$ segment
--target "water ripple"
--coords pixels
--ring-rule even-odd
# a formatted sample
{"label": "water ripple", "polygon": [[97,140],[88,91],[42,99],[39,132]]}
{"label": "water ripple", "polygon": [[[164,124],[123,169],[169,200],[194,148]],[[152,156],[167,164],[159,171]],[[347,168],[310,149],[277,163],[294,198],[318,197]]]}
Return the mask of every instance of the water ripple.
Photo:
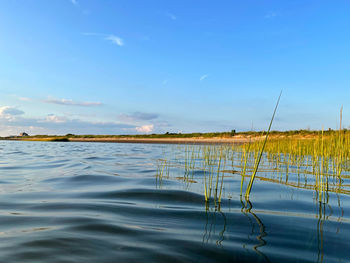
{"label": "water ripple", "polygon": [[350,218],[346,212],[349,208],[350,201],[348,196],[330,193],[328,204],[316,202],[314,191],[289,187],[261,180],[256,184],[250,202],[239,197],[240,175],[232,172],[224,173],[227,181],[220,206],[213,200],[206,204],[204,200],[203,170],[199,169],[190,174],[184,174],[182,166],[170,166],[170,175],[158,178],[155,160],[178,151],[174,145],[82,143],[26,142],[10,142],[0,141],[0,148],[4,157],[0,163],[0,229],[1,249],[0,262],[197,262],[337,262],[350,260],[349,251]]}

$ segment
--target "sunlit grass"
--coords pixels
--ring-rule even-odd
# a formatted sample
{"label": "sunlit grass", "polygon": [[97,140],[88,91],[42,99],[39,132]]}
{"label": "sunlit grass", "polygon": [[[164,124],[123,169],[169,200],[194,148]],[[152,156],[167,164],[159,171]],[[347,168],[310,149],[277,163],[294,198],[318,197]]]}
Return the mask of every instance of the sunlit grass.
{"label": "sunlit grass", "polygon": [[[173,171],[177,171],[175,179],[184,181],[189,184],[196,183],[202,183],[205,203],[212,202],[216,207],[220,205],[225,192],[239,192],[241,196],[245,193],[241,190],[248,186],[244,179],[253,177],[256,180],[316,191],[316,199],[320,202],[326,202],[326,193],[331,192],[345,194],[350,194],[350,185],[343,182],[350,179],[350,134],[342,130],[336,132],[328,133],[320,131],[317,136],[310,138],[295,138],[291,137],[273,138],[267,141],[263,147],[264,141],[255,141],[242,145],[196,145],[178,146],[176,158],[163,159],[159,161],[157,177],[161,180],[164,176],[172,178]],[[238,176],[242,176],[236,186],[231,183],[228,185],[237,189],[228,188],[226,181]],[[260,160],[259,169],[255,169]],[[182,169],[183,175],[177,175]]]}

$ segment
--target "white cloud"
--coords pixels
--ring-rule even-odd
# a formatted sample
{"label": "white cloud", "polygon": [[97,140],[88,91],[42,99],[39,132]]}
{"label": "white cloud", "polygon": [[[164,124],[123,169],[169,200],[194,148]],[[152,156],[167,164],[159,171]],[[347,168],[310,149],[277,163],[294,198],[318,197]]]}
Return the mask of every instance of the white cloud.
{"label": "white cloud", "polygon": [[44,100],[44,102],[54,104],[64,105],[73,106],[93,107],[97,106],[101,106],[103,104],[100,102],[87,102],[89,101],[84,102],[74,101],[70,99],[59,99],[51,97],[47,98],[49,99]]}
{"label": "white cloud", "polygon": [[105,40],[109,41],[116,45],[120,46],[124,46],[124,40],[120,37],[117,36],[113,34],[106,34],[90,32],[83,32],[82,35],[87,36],[92,36],[101,37]]}
{"label": "white cloud", "polygon": [[25,118],[21,116],[0,116],[0,136],[14,135],[24,131],[28,131],[32,134],[65,134],[69,133],[80,134],[131,134],[136,132],[136,127],[138,126],[116,122],[92,122],[79,119],[72,119],[62,116],[51,114],[45,117],[35,118]]}
{"label": "white cloud", "polygon": [[121,121],[107,121],[103,122],[99,121],[92,121],[56,114],[52,114],[35,117],[24,117],[25,112],[13,106],[2,106],[0,109],[0,136],[16,135],[22,132],[29,132],[29,134],[65,134],[69,133],[78,134],[135,134],[139,132],[146,133],[152,132],[154,128],[154,124],[143,125],[142,121],[152,120],[158,118],[158,114],[135,112],[128,117],[135,119],[140,119],[141,124],[128,123]]}
{"label": "white cloud", "polygon": [[153,131],[154,129],[154,125],[152,124],[148,125],[144,125],[139,127],[136,127],[136,131],[142,133],[149,133]]}
{"label": "white cloud", "polygon": [[202,75],[199,80],[202,81],[208,77],[208,75],[206,74],[204,75]]}
{"label": "white cloud", "polygon": [[50,114],[46,117],[45,122],[59,123],[63,123],[67,122],[67,118],[65,117],[59,116],[52,114]]}
{"label": "white cloud", "polygon": [[14,107],[8,106],[4,106],[0,107],[0,117],[9,117],[19,115],[25,114],[24,113],[23,111],[18,109]]}
{"label": "white cloud", "polygon": [[166,13],[166,14],[170,19],[175,20],[178,18],[173,14],[171,13]]}
{"label": "white cloud", "polygon": [[117,36],[113,35],[107,35],[109,36],[105,37],[105,40],[111,41],[114,45],[115,44],[119,46],[123,46],[124,44],[124,43],[123,39]]}

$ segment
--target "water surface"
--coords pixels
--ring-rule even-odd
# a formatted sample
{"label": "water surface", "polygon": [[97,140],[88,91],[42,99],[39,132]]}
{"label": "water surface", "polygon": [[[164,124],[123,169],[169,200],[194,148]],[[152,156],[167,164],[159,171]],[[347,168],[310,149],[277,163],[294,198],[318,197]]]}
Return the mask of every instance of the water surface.
{"label": "water surface", "polygon": [[[319,202],[315,190],[264,180],[256,181],[249,201],[243,200],[239,196],[241,176],[235,173],[226,176],[222,202],[219,208],[204,202],[203,185],[203,172],[199,169],[193,172],[191,180],[183,180],[183,167],[172,166],[168,175],[159,180],[157,176],[157,160],[172,156],[181,161],[181,147],[172,145],[146,144],[32,142],[0,141],[0,249],[0,262],[211,262],[350,262],[350,240],[349,195],[327,192],[327,202]],[[290,184],[299,180],[296,175],[290,174],[289,179]]]}

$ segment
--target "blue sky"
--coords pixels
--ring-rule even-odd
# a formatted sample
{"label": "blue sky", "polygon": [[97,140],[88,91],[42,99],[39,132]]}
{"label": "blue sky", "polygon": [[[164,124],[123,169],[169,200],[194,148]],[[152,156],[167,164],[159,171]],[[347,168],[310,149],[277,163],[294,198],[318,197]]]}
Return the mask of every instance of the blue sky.
{"label": "blue sky", "polygon": [[0,4],[0,120],[0,136],[18,133],[24,131],[33,134],[119,134],[181,132],[202,132],[235,130],[262,130],[267,128],[279,93],[283,88],[283,93],[273,128],[281,130],[335,128],[339,127],[339,109],[344,104],[343,125],[348,128],[350,109],[349,75],[350,63],[350,1],[306,1],[302,0],[280,1],[202,1],[180,0],[174,1],[114,0],[2,0]]}

